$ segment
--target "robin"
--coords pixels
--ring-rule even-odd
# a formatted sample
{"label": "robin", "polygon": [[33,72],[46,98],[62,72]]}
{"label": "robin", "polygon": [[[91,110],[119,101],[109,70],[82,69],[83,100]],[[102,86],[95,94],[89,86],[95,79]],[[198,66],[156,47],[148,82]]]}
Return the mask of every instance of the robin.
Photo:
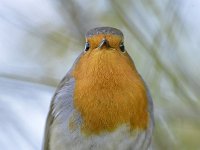
{"label": "robin", "polygon": [[153,103],[150,94],[146,85],[136,69],[134,63],[128,54],[125,48],[123,34],[120,30],[110,27],[100,27],[89,30],[86,34],[86,41],[84,50],[76,60],[72,67],[60,83],[54,95],[51,103],[46,125],[43,150],[146,150],[150,147],[152,132],[154,124],[153,109]]}

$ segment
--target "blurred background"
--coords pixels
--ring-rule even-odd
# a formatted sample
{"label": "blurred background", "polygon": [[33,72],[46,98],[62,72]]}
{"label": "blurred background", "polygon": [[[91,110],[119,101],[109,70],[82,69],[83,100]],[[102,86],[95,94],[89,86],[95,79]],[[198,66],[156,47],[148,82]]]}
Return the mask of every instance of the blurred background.
{"label": "blurred background", "polygon": [[80,52],[83,51],[85,41],[84,36],[85,32],[93,27],[104,26],[110,26],[118,28],[123,31],[125,38],[125,45],[127,50],[134,60],[138,70],[148,84],[154,100],[156,125],[153,140],[153,150],[200,150],[200,144],[200,71],[200,30],[199,26],[200,22],[200,1],[196,0],[140,0],[103,0],[99,1],[81,0],[0,0],[0,150],[38,150],[41,148],[45,122],[51,98],[53,95],[56,87],[71,65]]}

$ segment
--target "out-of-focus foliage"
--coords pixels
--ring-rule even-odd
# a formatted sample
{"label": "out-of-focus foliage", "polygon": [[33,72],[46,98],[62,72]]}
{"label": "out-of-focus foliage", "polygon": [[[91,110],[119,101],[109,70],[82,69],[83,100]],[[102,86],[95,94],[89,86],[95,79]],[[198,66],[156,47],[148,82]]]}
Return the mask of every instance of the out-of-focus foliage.
{"label": "out-of-focus foliage", "polygon": [[[98,1],[80,0],[59,0],[55,1],[40,2],[43,7],[39,7],[31,10],[37,14],[23,14],[16,8],[12,8],[4,3],[4,7],[8,12],[8,16],[4,15],[0,15],[1,21],[5,24],[15,28],[20,31],[15,32],[14,40],[20,35],[19,39],[14,46],[7,46],[13,52],[6,52],[5,48],[3,54],[9,59],[1,59],[2,65],[0,68],[0,75],[2,86],[7,85],[7,80],[14,80],[12,88],[20,86],[18,82],[21,81],[30,83],[32,88],[41,91],[48,91],[50,96],[53,95],[52,90],[44,90],[44,86],[51,86],[55,87],[67,71],[80,51],[82,51],[84,46],[84,33],[91,28],[99,26],[110,26],[118,28],[124,32],[126,48],[129,53],[132,57],[139,71],[149,86],[154,101],[156,122],[152,149],[159,150],[170,150],[174,149],[189,150],[197,150],[200,146],[199,142],[200,136],[200,104],[199,100],[200,96],[200,80],[198,75],[200,71],[194,68],[198,66],[192,59],[197,59],[193,44],[190,32],[181,11],[184,1],[166,0],[143,0],[141,1],[127,0],[122,1],[118,0]],[[24,140],[33,149],[39,149],[40,145],[30,140],[28,129],[22,131],[22,120],[20,121],[20,116],[13,116],[16,107],[10,105],[19,100],[17,100],[5,101],[5,96],[0,96],[0,112],[1,122],[9,118],[12,125]],[[29,94],[25,94],[19,98],[30,106],[35,101],[29,98]],[[21,85],[20,91],[13,91],[8,89],[6,93],[23,91],[32,92],[32,90]],[[49,16],[42,15],[43,8],[47,7],[52,11]],[[7,138],[12,135],[7,127],[3,134],[7,134]],[[42,100],[38,96],[36,101],[39,105],[44,105]],[[0,123],[0,134],[4,127],[5,123]],[[44,117],[47,111],[38,110]],[[5,142],[0,135],[0,145]],[[9,14],[15,14],[12,19]],[[44,128],[42,123],[39,128]],[[13,94],[13,100],[16,95]],[[17,146],[17,143],[11,143]],[[8,36],[12,39],[12,35]],[[2,118],[1,115],[6,117]],[[2,91],[6,89],[2,88]]]}

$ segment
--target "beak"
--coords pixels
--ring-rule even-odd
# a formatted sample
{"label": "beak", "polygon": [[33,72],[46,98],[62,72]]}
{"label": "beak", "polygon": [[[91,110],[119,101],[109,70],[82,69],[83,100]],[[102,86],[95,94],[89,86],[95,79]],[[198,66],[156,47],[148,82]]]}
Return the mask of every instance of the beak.
{"label": "beak", "polygon": [[109,44],[107,40],[105,39],[103,39],[100,44],[98,48],[101,48],[105,46],[105,47],[109,47]]}

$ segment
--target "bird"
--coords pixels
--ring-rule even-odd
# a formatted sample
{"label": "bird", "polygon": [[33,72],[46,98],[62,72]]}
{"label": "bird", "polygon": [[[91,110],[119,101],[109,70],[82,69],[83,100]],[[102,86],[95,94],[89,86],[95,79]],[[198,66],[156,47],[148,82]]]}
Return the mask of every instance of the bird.
{"label": "bird", "polygon": [[153,103],[148,87],[141,76],[138,72],[132,59],[129,55],[125,47],[123,34],[119,29],[111,27],[96,27],[86,32],[85,37],[86,40],[84,49],[78,57],[58,86],[51,102],[45,129],[43,146],[42,150],[147,150],[151,147],[154,124]]}

